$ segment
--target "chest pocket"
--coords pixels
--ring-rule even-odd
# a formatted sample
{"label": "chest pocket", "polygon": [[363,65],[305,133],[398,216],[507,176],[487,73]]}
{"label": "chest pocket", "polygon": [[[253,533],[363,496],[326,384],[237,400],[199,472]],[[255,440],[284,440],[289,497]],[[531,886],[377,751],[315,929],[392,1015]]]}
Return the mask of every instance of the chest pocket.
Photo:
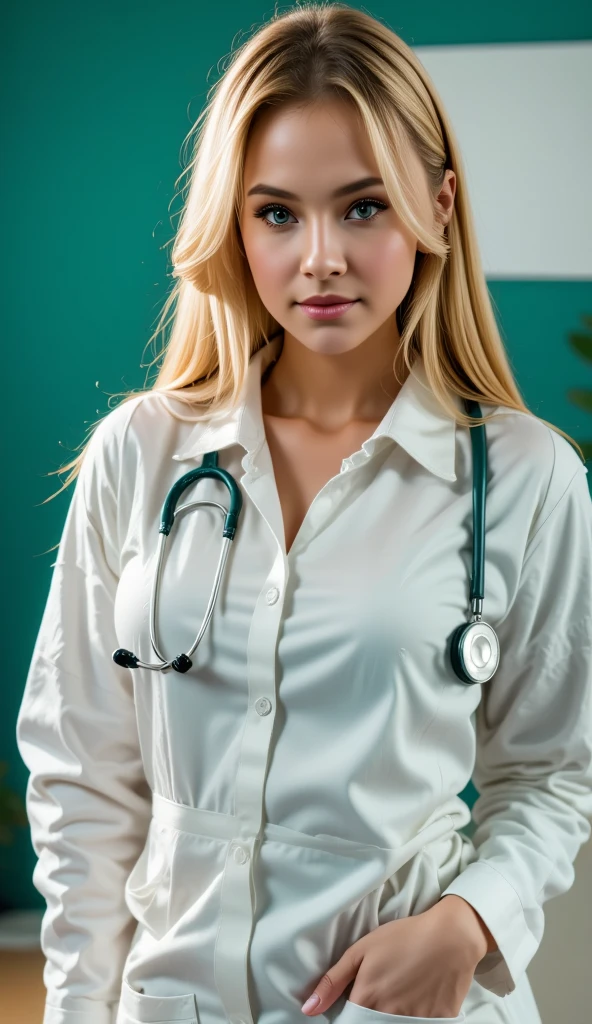
{"label": "chest pocket", "polygon": [[145,994],[142,987],[135,988],[124,978],[122,982],[121,996],[115,1024],[199,1024],[195,996],[193,992],[173,995],[162,995],[156,996]]}
{"label": "chest pocket", "polygon": [[404,1015],[391,1014],[375,1010],[353,1002],[347,999],[343,1009],[334,1019],[333,1024],[389,1024],[390,1021],[394,1024],[463,1024],[466,1018],[463,1011],[458,1016],[448,1017],[428,1018]]}

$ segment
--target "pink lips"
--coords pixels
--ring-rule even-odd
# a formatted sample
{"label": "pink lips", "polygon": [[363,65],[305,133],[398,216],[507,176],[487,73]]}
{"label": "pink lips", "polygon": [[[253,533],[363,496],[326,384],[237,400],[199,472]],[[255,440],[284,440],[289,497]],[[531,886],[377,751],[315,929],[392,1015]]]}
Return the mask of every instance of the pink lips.
{"label": "pink lips", "polygon": [[311,318],[320,320],[333,319],[343,315],[356,304],[357,300],[336,303],[329,305],[324,304],[298,303],[304,313]]}

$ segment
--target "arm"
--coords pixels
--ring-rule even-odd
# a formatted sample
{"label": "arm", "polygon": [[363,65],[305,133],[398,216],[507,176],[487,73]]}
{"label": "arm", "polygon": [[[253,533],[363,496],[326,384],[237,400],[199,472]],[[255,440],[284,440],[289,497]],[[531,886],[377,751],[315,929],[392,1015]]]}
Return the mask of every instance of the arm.
{"label": "arm", "polygon": [[584,465],[578,459],[578,467],[551,510],[546,509],[535,527],[526,551],[519,583],[509,612],[497,629],[502,655],[497,673],[485,687],[476,713],[477,751],[473,778],[479,794],[472,811],[476,829],[472,837],[478,856],[443,892],[441,899],[453,893],[469,903],[492,935],[495,944],[479,963],[474,974],[482,986],[502,996],[511,992],[541,943],[544,926],[543,903],[571,888],[574,878],[573,862],[580,847],[590,837],[592,810],[592,509]]}
{"label": "arm", "polygon": [[113,617],[118,571],[116,440],[113,416],[122,416],[119,408],[99,424],[91,439],[69,508],[47,600],[27,679],[17,723],[17,741],[21,755],[30,772],[27,789],[27,806],[33,846],[38,857],[32,882],[48,903],[41,927],[41,944],[45,957],[44,978],[47,994],[43,1024],[112,1024],[112,1004],[119,1000],[122,969],[135,926],[124,900],[124,884],[143,846],[151,815],[151,793],[143,773],[129,670],[116,666],[111,656],[117,645]]}
{"label": "arm", "polygon": [[498,948],[495,940],[483,920],[469,902],[453,893],[447,893],[446,896],[441,896],[439,902],[430,908],[430,912],[443,907],[447,910],[451,909],[451,916],[448,920],[447,927],[458,926],[460,930],[466,937],[468,947],[472,943],[476,951],[477,960],[481,959],[487,953],[494,951]]}

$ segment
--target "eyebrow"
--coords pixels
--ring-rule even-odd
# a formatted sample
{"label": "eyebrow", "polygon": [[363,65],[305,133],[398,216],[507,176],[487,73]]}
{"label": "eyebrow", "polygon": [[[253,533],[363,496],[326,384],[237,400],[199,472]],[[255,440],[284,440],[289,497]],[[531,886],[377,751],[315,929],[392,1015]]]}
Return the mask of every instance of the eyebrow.
{"label": "eyebrow", "polygon": [[[379,177],[366,177],[359,180],[343,186],[335,190],[332,194],[332,198],[338,198],[373,185],[384,184],[383,180]],[[265,184],[259,183],[251,188],[246,195],[248,196],[259,194],[271,195],[288,199],[298,200],[299,198],[295,193]]]}

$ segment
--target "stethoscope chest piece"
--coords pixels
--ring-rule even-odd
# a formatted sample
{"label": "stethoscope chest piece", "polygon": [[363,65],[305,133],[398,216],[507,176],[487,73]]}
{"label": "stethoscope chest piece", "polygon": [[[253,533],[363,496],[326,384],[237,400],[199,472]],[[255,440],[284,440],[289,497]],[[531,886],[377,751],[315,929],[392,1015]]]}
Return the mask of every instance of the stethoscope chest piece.
{"label": "stethoscope chest piece", "polygon": [[452,635],[450,652],[453,669],[460,680],[468,684],[484,683],[491,679],[499,665],[500,653],[498,638],[493,628],[481,618],[471,622],[461,624]]}
{"label": "stethoscope chest piece", "polygon": [[[166,498],[161,513],[160,535],[150,608],[150,638],[153,650],[160,660],[157,664],[143,662],[131,651],[121,648],[112,653],[113,660],[122,667],[164,670],[171,667],[179,673],[186,673],[192,666],[191,656],[198,645],[210,620],[226,563],[230,544],[234,539],[242,504],[242,496],[239,486],[230,474],[218,466],[218,453],[214,451],[204,455],[202,466],[185,474],[174,484]],[[169,661],[162,654],[156,636],[156,613],[164,547],[178,515],[202,505],[217,507],[224,517],[222,548],[211,595],[200,630],[190,650]],[[470,430],[473,458],[473,552],[470,596],[472,617],[454,630],[451,637],[450,658],[455,675],[465,684],[485,683],[493,676],[499,664],[500,654],[499,642],[494,629],[482,619],[485,564],[485,503],[487,484],[487,450],[484,425],[476,424]],[[212,477],[224,483],[230,492],[230,504],[228,508],[218,502],[210,500],[197,501],[177,508],[177,502],[184,490],[203,477]],[[466,400],[468,414],[481,419],[481,408],[475,400]]]}
{"label": "stethoscope chest piece", "polygon": [[[470,430],[473,459],[473,555],[470,594],[472,617],[454,630],[450,643],[450,656],[452,667],[457,677],[465,684],[485,683],[495,674],[500,660],[500,645],[494,628],[482,619],[482,609],[484,593],[485,558],[485,509],[487,482],[487,449],[484,425],[478,423]],[[467,400],[466,409],[472,417],[482,418],[481,409],[476,400]]]}

